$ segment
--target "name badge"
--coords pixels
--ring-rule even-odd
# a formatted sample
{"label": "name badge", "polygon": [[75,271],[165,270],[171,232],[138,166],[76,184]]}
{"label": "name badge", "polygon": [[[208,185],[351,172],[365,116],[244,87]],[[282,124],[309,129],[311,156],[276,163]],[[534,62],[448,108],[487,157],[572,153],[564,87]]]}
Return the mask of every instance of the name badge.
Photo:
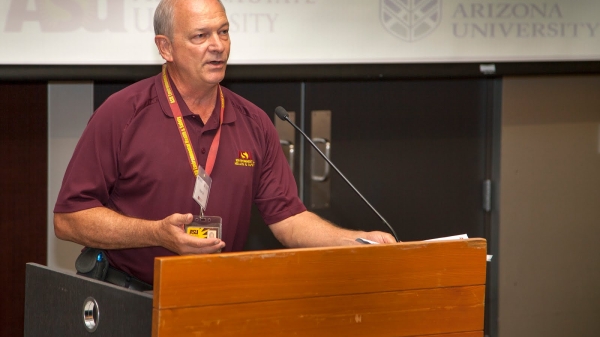
{"label": "name badge", "polygon": [[205,211],[208,202],[209,194],[212,182],[212,177],[211,179],[202,167],[199,167],[199,172],[197,176],[196,175],[196,180],[193,194],[193,198],[200,206],[203,212]]}

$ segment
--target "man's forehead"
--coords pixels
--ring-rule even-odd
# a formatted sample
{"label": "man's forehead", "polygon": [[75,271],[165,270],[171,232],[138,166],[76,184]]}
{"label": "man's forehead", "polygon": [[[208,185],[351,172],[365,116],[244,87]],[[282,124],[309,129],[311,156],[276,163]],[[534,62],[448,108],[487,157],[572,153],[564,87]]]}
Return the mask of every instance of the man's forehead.
{"label": "man's forehead", "polygon": [[228,24],[226,13],[222,5],[217,0],[180,0],[174,11],[174,24],[176,28],[191,29],[202,29],[211,26],[222,26]]}
{"label": "man's forehead", "polygon": [[220,12],[225,13],[225,9],[223,5],[219,1],[215,0],[180,0],[174,3],[174,8],[175,12],[200,14],[209,13],[218,13]]}

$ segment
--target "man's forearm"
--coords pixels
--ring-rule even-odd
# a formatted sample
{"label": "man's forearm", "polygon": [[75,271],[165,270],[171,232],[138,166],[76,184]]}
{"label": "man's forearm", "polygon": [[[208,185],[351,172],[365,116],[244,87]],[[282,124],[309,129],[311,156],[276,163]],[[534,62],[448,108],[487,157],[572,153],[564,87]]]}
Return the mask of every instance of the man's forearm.
{"label": "man's forearm", "polygon": [[86,246],[105,249],[114,249],[153,246],[159,245],[156,235],[159,222],[138,219],[124,216],[104,207],[98,207],[71,213],[56,213],[54,216],[54,227],[56,236],[60,239],[71,241]]}
{"label": "man's forearm", "polygon": [[338,227],[330,223],[313,213],[307,211],[289,218],[279,223],[271,225],[271,229],[278,240],[284,245],[291,248],[308,247],[341,246],[346,245],[359,244],[354,240],[366,232],[350,230]]}

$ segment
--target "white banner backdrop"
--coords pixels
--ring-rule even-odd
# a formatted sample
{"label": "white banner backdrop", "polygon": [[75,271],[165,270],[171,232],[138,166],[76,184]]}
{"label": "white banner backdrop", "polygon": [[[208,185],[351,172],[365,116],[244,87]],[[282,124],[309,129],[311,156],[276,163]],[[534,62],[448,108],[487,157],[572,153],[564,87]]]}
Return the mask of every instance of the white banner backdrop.
{"label": "white banner backdrop", "polygon": [[[600,60],[600,0],[504,0],[223,0],[229,17],[232,43],[231,64],[390,63],[442,62],[546,61]],[[141,65],[162,63],[154,45],[152,19],[158,0],[0,0],[0,64],[28,64],[51,65],[58,64],[89,65],[132,64]]]}

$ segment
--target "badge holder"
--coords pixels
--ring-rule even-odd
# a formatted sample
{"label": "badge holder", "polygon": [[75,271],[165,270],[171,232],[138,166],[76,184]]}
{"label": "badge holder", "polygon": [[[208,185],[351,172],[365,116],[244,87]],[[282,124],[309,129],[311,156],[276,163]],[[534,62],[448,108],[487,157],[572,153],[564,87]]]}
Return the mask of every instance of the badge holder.
{"label": "badge holder", "polygon": [[222,222],[221,217],[215,216],[195,216],[193,222],[185,226],[185,230],[187,234],[200,238],[211,239],[216,238],[221,240]]}
{"label": "badge holder", "polygon": [[221,239],[222,227],[222,218],[218,216],[204,216],[204,211],[206,208],[212,180],[201,166],[196,179],[193,196],[194,200],[200,205],[201,212],[200,216],[195,216],[192,222],[184,226],[186,233],[193,236],[200,238],[213,239],[211,238]]}

